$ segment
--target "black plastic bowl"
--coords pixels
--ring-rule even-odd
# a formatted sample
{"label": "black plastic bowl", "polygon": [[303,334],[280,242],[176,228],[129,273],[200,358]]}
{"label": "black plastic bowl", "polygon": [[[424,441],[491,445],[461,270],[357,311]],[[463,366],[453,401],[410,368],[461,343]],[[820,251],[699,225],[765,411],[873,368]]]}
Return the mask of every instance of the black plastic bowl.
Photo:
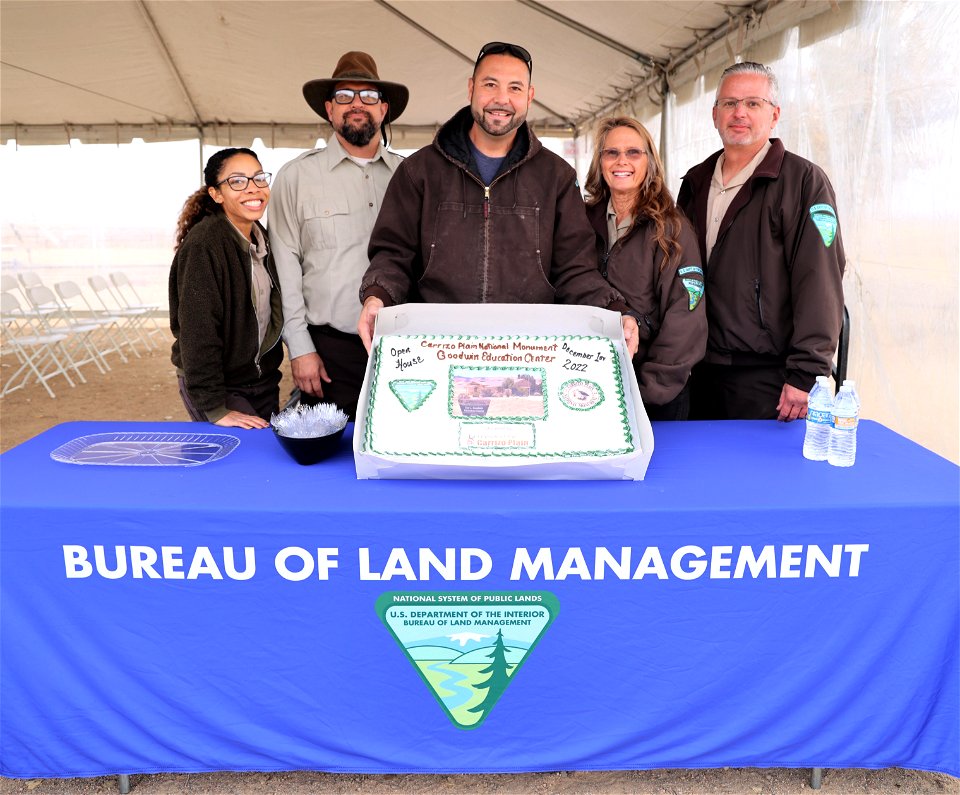
{"label": "black plastic bowl", "polygon": [[325,436],[308,438],[286,437],[277,432],[274,427],[274,433],[285,450],[301,465],[312,465],[330,457],[338,451],[345,428]]}

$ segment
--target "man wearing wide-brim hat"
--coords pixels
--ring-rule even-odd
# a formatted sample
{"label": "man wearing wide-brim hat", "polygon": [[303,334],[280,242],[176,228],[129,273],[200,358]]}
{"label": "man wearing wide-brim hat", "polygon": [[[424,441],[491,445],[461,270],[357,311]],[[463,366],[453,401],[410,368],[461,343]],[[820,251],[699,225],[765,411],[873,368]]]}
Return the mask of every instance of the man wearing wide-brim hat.
{"label": "man wearing wide-brim hat", "polygon": [[385,126],[401,116],[410,94],[403,84],[381,80],[374,60],[368,53],[353,51],[341,56],[330,78],[310,80],[302,88],[307,104],[334,128],[324,148],[309,151],[283,166],[274,181],[268,221],[271,248],[280,279],[284,314],[284,339],[289,350],[293,379],[304,403],[334,402],[353,419],[368,358],[356,330],[356,303],[360,281],[368,265],[367,246],[386,188],[402,158],[386,149]]}

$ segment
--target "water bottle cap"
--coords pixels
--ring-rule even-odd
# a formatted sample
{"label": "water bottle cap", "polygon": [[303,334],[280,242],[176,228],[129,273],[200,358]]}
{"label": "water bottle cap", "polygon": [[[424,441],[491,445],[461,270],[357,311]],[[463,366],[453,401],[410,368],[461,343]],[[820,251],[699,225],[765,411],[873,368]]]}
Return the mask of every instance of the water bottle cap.
{"label": "water bottle cap", "polygon": [[853,386],[846,382],[841,386],[840,392],[844,392],[849,393],[853,391]]}

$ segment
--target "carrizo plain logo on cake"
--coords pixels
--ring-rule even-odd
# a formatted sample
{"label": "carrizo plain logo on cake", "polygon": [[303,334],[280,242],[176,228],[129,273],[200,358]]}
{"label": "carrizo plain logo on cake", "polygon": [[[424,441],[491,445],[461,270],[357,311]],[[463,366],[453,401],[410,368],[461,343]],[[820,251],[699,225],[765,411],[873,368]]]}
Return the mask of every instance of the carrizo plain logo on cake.
{"label": "carrizo plain logo on cake", "polygon": [[428,688],[455,726],[464,729],[475,729],[483,723],[559,612],[559,602],[553,594],[545,592],[388,592],[379,597],[375,606],[378,614]]}
{"label": "carrizo plain logo on cake", "polygon": [[563,383],[560,387],[559,394],[561,403],[571,410],[587,411],[601,404],[604,399],[603,391],[598,383],[584,379],[573,379]]}

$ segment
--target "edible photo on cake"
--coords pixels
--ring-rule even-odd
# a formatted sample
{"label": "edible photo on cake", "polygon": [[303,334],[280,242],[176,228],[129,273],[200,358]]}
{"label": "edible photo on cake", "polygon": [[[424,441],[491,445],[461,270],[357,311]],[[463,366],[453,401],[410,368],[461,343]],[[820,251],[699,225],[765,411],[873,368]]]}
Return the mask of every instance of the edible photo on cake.
{"label": "edible photo on cake", "polygon": [[499,419],[520,418],[546,419],[547,411],[543,386],[546,371],[505,368],[466,368],[452,367],[450,371],[451,405],[451,416],[459,417]]}

